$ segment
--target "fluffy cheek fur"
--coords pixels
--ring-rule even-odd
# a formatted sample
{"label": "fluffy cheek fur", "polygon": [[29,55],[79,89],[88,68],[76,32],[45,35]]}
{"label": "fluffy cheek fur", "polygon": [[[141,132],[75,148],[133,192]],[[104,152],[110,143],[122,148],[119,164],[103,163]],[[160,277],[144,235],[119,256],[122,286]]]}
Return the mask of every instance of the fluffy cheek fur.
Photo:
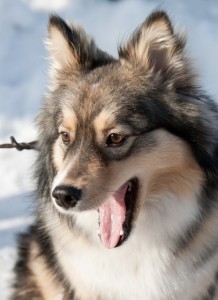
{"label": "fluffy cheek fur", "polygon": [[148,239],[150,234],[151,241],[157,239],[159,244],[163,240],[164,244],[167,238],[171,238],[177,236],[186,226],[194,221],[200,212],[197,198],[198,199],[204,180],[204,176],[202,171],[194,159],[188,145],[179,138],[163,130],[158,130],[153,133],[156,141],[156,145],[150,152],[143,151],[133,155],[123,161],[112,163],[113,174],[117,174],[116,181],[125,181],[126,177],[131,178],[135,176],[139,179],[139,193],[137,201],[137,209],[135,215],[135,226],[144,230],[145,220],[150,229],[146,232]]}

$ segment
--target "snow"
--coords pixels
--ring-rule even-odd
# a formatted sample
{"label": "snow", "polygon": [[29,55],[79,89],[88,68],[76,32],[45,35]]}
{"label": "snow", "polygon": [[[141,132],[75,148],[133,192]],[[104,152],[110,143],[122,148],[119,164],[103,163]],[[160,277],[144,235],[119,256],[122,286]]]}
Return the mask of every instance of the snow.
{"label": "snow", "polygon": [[[18,141],[33,141],[36,137],[36,132],[34,126],[34,120],[40,107],[40,103],[48,82],[47,77],[48,62],[47,55],[43,42],[46,36],[48,15],[52,13],[58,13],[67,20],[71,20],[84,26],[88,33],[94,37],[98,45],[104,50],[116,55],[117,44],[127,37],[135,27],[139,25],[150,12],[157,8],[166,9],[176,24],[178,28],[185,28],[188,33],[188,49],[198,68],[201,82],[210,95],[217,99],[218,95],[217,73],[218,67],[218,0],[207,1],[203,0],[181,1],[168,0],[164,1],[154,0],[128,0],[122,1],[90,0],[0,0],[0,38],[1,42],[0,51],[0,143],[9,141],[9,136],[14,135]],[[27,226],[33,221],[34,201],[34,182],[32,178],[32,167],[36,154],[32,151],[17,152],[16,150],[1,150],[0,149],[0,299],[7,300],[10,293],[10,284],[12,280],[12,269],[16,256],[16,234],[25,230]]]}

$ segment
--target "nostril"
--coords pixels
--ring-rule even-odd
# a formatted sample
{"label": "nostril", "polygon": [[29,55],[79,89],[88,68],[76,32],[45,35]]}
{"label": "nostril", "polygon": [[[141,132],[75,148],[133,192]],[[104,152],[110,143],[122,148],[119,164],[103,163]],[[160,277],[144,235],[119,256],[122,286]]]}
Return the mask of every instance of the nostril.
{"label": "nostril", "polygon": [[81,189],[79,189],[75,187],[71,187],[70,190],[72,191],[70,191],[73,198],[78,201],[81,199],[82,193]]}
{"label": "nostril", "polygon": [[58,186],[53,190],[52,194],[53,198],[55,198],[56,203],[61,207],[65,207],[63,208],[68,209],[71,207],[74,207],[81,198],[82,194],[82,190],[75,187],[69,186]]}
{"label": "nostril", "polygon": [[55,197],[55,200],[58,206],[63,207],[67,209],[69,205],[67,205],[68,201],[65,201],[67,196],[63,188],[64,187],[57,187],[53,190],[52,195],[54,199]]}

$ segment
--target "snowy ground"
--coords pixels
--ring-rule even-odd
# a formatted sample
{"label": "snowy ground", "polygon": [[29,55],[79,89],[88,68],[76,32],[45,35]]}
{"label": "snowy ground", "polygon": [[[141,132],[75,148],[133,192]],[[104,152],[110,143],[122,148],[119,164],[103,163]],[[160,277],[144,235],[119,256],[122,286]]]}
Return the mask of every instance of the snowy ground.
{"label": "snowy ground", "polygon": [[[178,27],[186,28],[188,32],[188,48],[197,65],[201,75],[201,82],[211,95],[218,99],[218,86],[217,82],[218,58],[218,0],[186,0],[182,1],[134,0],[117,1],[95,0],[0,0],[0,38],[1,42],[0,53],[0,143],[8,141],[8,136],[13,135],[20,141],[29,141],[35,139],[34,119],[40,106],[40,102],[47,83],[46,75],[48,62],[43,43],[46,33],[48,14],[56,12],[68,20],[73,20],[83,25],[86,29],[96,40],[99,46],[115,55],[116,53],[117,42],[122,40],[155,8],[167,9]],[[33,218],[32,214],[34,198],[32,193],[34,185],[31,179],[31,172],[34,159],[34,152],[17,152],[13,150],[0,150],[0,300],[6,300],[10,291],[9,286],[11,279],[11,269],[16,256],[15,243],[15,235],[19,232],[23,231]]]}

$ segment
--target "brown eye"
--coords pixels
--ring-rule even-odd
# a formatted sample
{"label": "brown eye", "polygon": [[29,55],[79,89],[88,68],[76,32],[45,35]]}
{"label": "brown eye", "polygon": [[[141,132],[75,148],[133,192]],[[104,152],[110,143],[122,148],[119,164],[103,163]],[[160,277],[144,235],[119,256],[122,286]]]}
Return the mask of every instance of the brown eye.
{"label": "brown eye", "polygon": [[70,141],[70,134],[67,132],[60,132],[61,137],[64,144],[68,144]]}
{"label": "brown eye", "polygon": [[115,133],[113,133],[109,135],[106,141],[106,144],[109,146],[118,146],[125,140],[125,136],[121,134]]}

